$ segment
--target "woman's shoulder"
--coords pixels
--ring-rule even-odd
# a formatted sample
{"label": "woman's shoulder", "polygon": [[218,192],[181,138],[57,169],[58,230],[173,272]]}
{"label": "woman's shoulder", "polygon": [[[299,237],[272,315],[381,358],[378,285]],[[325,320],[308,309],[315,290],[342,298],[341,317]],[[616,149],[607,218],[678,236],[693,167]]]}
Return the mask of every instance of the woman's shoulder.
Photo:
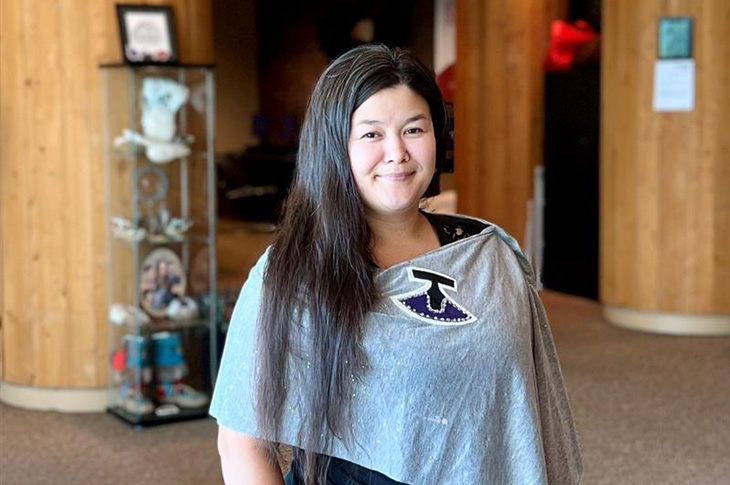
{"label": "woman's shoulder", "polygon": [[429,213],[424,211],[424,215],[428,218],[436,231],[443,246],[484,232],[488,229],[490,233],[494,233],[514,257],[529,282],[539,285],[530,261],[525,255],[515,238],[499,226],[489,221],[475,217],[458,214]]}
{"label": "woman's shoulder", "polygon": [[269,259],[271,250],[272,250],[272,245],[270,245],[265,248],[264,252],[260,255],[253,267],[250,268],[248,276],[249,279],[253,277],[256,278],[263,279]]}
{"label": "woman's shoulder", "polygon": [[442,245],[444,245],[464,239],[482,232],[493,224],[484,220],[458,214],[446,214],[422,211],[434,228]]}

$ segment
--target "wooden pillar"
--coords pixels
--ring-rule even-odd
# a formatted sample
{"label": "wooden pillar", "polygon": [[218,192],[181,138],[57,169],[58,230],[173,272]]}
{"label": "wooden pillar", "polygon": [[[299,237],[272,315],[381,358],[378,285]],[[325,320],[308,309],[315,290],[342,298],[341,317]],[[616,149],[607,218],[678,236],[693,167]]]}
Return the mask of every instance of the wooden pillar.
{"label": "wooden pillar", "polygon": [[[106,263],[101,125],[101,95],[99,63],[122,62],[114,0],[77,0],[33,2],[4,0],[0,4],[0,196],[2,257],[0,361],[0,399],[17,405],[71,409],[93,408],[103,407],[104,393],[84,394],[82,390],[98,390],[107,384]],[[212,63],[212,2],[208,0],[147,1],[147,4],[172,4],[182,63]]]}
{"label": "wooden pillar", "polygon": [[[619,325],[650,331],[693,334],[730,333],[730,144],[730,4],[725,0],[612,0],[603,2],[601,110],[601,250],[600,293],[607,319]],[[694,110],[690,112],[655,112],[652,107],[653,73],[657,50],[657,22],[660,16],[686,16],[694,18],[693,55],[696,62],[696,93]]]}
{"label": "wooden pillar", "polygon": [[532,196],[533,168],[542,162],[544,77],[543,62],[546,50],[550,22],[566,13],[567,0],[532,0],[512,1],[484,0],[457,0],[457,46],[455,116],[455,178],[460,212],[485,218],[503,227],[519,240],[523,240],[527,211],[527,202]]}

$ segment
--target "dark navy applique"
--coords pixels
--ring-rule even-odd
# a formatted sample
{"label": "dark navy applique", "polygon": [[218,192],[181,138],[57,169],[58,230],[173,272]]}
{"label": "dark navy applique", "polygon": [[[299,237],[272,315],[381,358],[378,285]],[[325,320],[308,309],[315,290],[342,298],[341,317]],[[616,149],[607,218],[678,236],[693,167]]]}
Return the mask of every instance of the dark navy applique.
{"label": "dark navy applique", "polygon": [[398,307],[410,316],[431,324],[444,325],[462,325],[475,321],[476,317],[453,300],[445,293],[446,289],[457,290],[457,282],[454,278],[429,270],[418,268],[407,268],[410,281],[422,283],[421,287],[414,291],[405,294],[397,295],[390,297]]}

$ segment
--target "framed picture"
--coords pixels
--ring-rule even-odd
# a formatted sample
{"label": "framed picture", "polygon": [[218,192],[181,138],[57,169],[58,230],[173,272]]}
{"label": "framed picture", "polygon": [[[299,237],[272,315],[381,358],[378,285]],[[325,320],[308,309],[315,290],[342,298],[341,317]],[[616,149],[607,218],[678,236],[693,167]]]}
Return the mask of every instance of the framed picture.
{"label": "framed picture", "polygon": [[182,262],[175,252],[167,248],[158,248],[149,253],[142,263],[140,275],[140,298],[142,307],[151,315],[158,318],[164,317],[168,307],[172,301],[185,295],[186,283],[186,274]]}
{"label": "framed picture", "polygon": [[663,17],[659,19],[658,28],[658,37],[657,42],[659,59],[687,59],[692,57],[692,17]]}
{"label": "framed picture", "polygon": [[126,62],[132,64],[178,64],[178,55],[172,10],[170,6],[159,6],[116,4],[123,55]]}

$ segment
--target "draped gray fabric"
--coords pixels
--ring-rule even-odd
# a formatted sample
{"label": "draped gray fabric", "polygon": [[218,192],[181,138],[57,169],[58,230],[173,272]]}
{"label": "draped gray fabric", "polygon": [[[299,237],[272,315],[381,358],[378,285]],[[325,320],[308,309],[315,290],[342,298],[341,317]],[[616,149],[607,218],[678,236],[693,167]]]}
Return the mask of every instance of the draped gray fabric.
{"label": "draped gray fabric", "polygon": [[[349,448],[335,437],[330,448],[312,450],[340,458],[380,472],[397,481],[418,485],[455,484],[578,484],[583,464],[549,324],[536,290],[531,267],[513,239],[496,226],[490,224],[482,232],[378,272],[374,280],[382,296],[364,321],[363,343],[371,366],[356,384],[352,398],[352,424],[357,443]],[[256,324],[266,253],[252,270],[234,310],[210,411],[219,424],[246,434],[305,448],[297,433],[307,417],[308,365],[314,357],[307,351],[306,321],[289,362],[288,393],[280,436],[260,436],[254,419],[252,375],[256,364]],[[435,275],[433,284],[423,276]]]}

